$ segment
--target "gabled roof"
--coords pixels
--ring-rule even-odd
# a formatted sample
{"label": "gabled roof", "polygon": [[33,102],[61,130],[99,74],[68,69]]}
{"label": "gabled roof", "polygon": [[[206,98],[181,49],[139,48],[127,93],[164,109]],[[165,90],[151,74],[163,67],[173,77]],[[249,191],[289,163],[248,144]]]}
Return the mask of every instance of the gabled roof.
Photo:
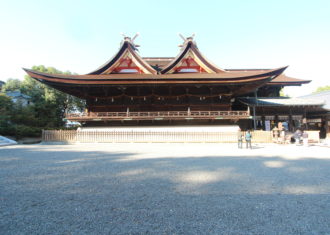
{"label": "gabled roof", "polygon": [[174,59],[174,60],[161,70],[162,75],[163,74],[172,73],[177,73],[176,68],[187,62],[183,61],[191,58],[193,61],[195,63],[201,68],[203,72],[210,73],[225,73],[225,70],[219,68],[214,65],[203,56],[200,52],[192,38],[193,37],[187,37],[185,41],[179,54]]}
{"label": "gabled roof", "polygon": [[[89,75],[97,75],[110,74],[117,73],[115,69],[121,66],[121,64],[125,63],[125,60],[131,60],[129,65],[126,68],[128,69],[133,68],[138,70],[139,72],[137,73],[150,74],[157,74],[157,71],[153,68],[138,54],[134,45],[129,37],[125,37],[125,38],[119,50],[116,55],[103,65],[94,71],[88,74]],[[135,66],[131,67],[130,68],[130,64],[132,64]]]}

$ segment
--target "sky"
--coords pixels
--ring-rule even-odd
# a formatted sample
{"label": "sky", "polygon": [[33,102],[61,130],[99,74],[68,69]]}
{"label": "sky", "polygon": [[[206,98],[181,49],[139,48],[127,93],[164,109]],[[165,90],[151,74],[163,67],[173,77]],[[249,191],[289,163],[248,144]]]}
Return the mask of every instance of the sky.
{"label": "sky", "polygon": [[140,35],[134,42],[142,46],[139,49],[141,56],[159,57],[176,56],[179,51],[178,45],[183,42],[178,33],[187,37],[195,33],[195,40],[202,54],[219,67],[226,69],[276,68],[289,65],[285,75],[301,79],[312,80],[310,84],[299,87],[286,88],[285,93],[293,97],[308,94],[321,86],[330,85],[330,76],[328,71],[330,67],[330,0],[226,0],[209,0],[197,1],[175,0],[157,1],[141,0],[137,1],[85,0],[42,0],[0,0],[0,80],[5,81],[9,78],[23,79],[25,74],[21,68],[30,68],[34,65],[43,65],[61,70],[84,74],[91,72],[109,60],[118,50],[122,38],[121,33],[133,37],[138,31]]}

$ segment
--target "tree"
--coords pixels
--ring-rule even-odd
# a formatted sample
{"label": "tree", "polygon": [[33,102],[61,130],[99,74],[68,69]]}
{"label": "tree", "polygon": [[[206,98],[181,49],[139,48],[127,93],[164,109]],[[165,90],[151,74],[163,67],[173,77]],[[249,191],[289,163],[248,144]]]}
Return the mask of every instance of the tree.
{"label": "tree", "polygon": [[[73,110],[78,111],[82,111],[85,106],[85,101],[54,89],[39,82],[26,75],[23,81],[16,79],[9,79],[5,86],[4,91],[8,91],[19,90],[23,93],[31,97],[31,105],[25,106],[19,103],[13,103],[11,99],[4,94],[0,94],[0,134],[16,136],[18,138],[25,136],[37,136],[41,134],[41,129],[56,128],[63,128],[65,113]],[[64,73],[52,67],[46,67],[42,65],[40,66],[33,66],[32,69],[43,72],[63,74]],[[68,70],[65,73],[71,74]]]}
{"label": "tree", "polygon": [[0,93],[0,134],[7,134],[8,130],[9,127],[10,129],[11,119],[12,113],[14,104],[11,99],[11,98],[5,95]]}
{"label": "tree", "polygon": [[319,87],[316,89],[317,90],[312,93],[314,94],[319,93],[325,91],[330,91],[330,85],[327,86]]}
{"label": "tree", "polygon": [[[72,111],[82,111],[85,107],[85,101],[59,91],[43,84],[26,75],[24,80],[22,84],[22,92],[27,95],[31,96],[32,101],[35,105],[35,112],[36,116],[41,124],[45,127],[59,127],[63,126],[63,120],[66,113]],[[65,73],[53,67],[46,67],[41,65],[39,66],[33,66],[32,69],[38,71],[53,74],[63,74]],[[71,74],[71,71],[66,71],[65,74]]]}
{"label": "tree", "polygon": [[10,116],[13,109],[13,103],[9,96],[4,95],[6,94],[1,94],[0,92],[0,126],[4,125],[5,122],[9,121]]}
{"label": "tree", "polygon": [[20,90],[21,88],[22,83],[21,80],[17,79],[9,78],[6,83],[2,86],[1,91],[4,92],[9,91],[13,91]]}
{"label": "tree", "polygon": [[279,96],[282,97],[289,97],[289,95],[285,93],[284,92],[284,88],[282,88],[279,93]]}

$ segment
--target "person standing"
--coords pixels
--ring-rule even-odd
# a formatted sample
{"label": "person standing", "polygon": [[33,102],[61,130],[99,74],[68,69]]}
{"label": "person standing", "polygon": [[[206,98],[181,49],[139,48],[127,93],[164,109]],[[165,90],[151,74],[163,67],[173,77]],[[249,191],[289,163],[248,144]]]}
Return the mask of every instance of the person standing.
{"label": "person standing", "polygon": [[280,133],[280,142],[281,144],[285,144],[286,142],[286,136],[285,131],[283,128],[282,131]]}
{"label": "person standing", "polygon": [[302,136],[303,140],[303,144],[304,146],[308,146],[308,134],[306,130],[304,130]]}
{"label": "person standing", "polygon": [[243,137],[240,127],[238,130],[238,137],[237,135],[238,139],[238,148],[242,148],[243,142]]}
{"label": "person standing", "polygon": [[301,133],[300,129],[297,129],[294,134],[295,144],[298,145],[300,144]]}
{"label": "person standing", "polygon": [[246,144],[246,148],[248,148],[252,149],[251,141],[252,137],[251,132],[250,134],[250,130],[248,130],[245,135]]}

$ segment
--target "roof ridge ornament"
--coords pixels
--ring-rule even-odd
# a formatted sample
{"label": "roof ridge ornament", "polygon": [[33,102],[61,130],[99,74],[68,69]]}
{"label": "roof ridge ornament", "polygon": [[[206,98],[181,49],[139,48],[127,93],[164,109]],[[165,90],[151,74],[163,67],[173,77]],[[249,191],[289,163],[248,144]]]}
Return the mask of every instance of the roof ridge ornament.
{"label": "roof ridge ornament", "polygon": [[182,47],[187,43],[191,41],[191,42],[195,43],[193,39],[194,39],[195,35],[195,33],[194,33],[189,37],[185,37],[180,33],[178,33],[179,37],[183,40],[183,44],[180,44],[179,47]]}
{"label": "roof ridge ornament", "polygon": [[140,45],[135,44],[134,41],[139,35],[139,32],[136,33],[133,37],[133,38],[130,37],[125,35],[123,32],[119,33],[123,36],[123,41],[122,39],[121,45],[125,42],[130,42],[128,43],[132,44],[133,48],[138,51],[137,47],[140,47]]}

